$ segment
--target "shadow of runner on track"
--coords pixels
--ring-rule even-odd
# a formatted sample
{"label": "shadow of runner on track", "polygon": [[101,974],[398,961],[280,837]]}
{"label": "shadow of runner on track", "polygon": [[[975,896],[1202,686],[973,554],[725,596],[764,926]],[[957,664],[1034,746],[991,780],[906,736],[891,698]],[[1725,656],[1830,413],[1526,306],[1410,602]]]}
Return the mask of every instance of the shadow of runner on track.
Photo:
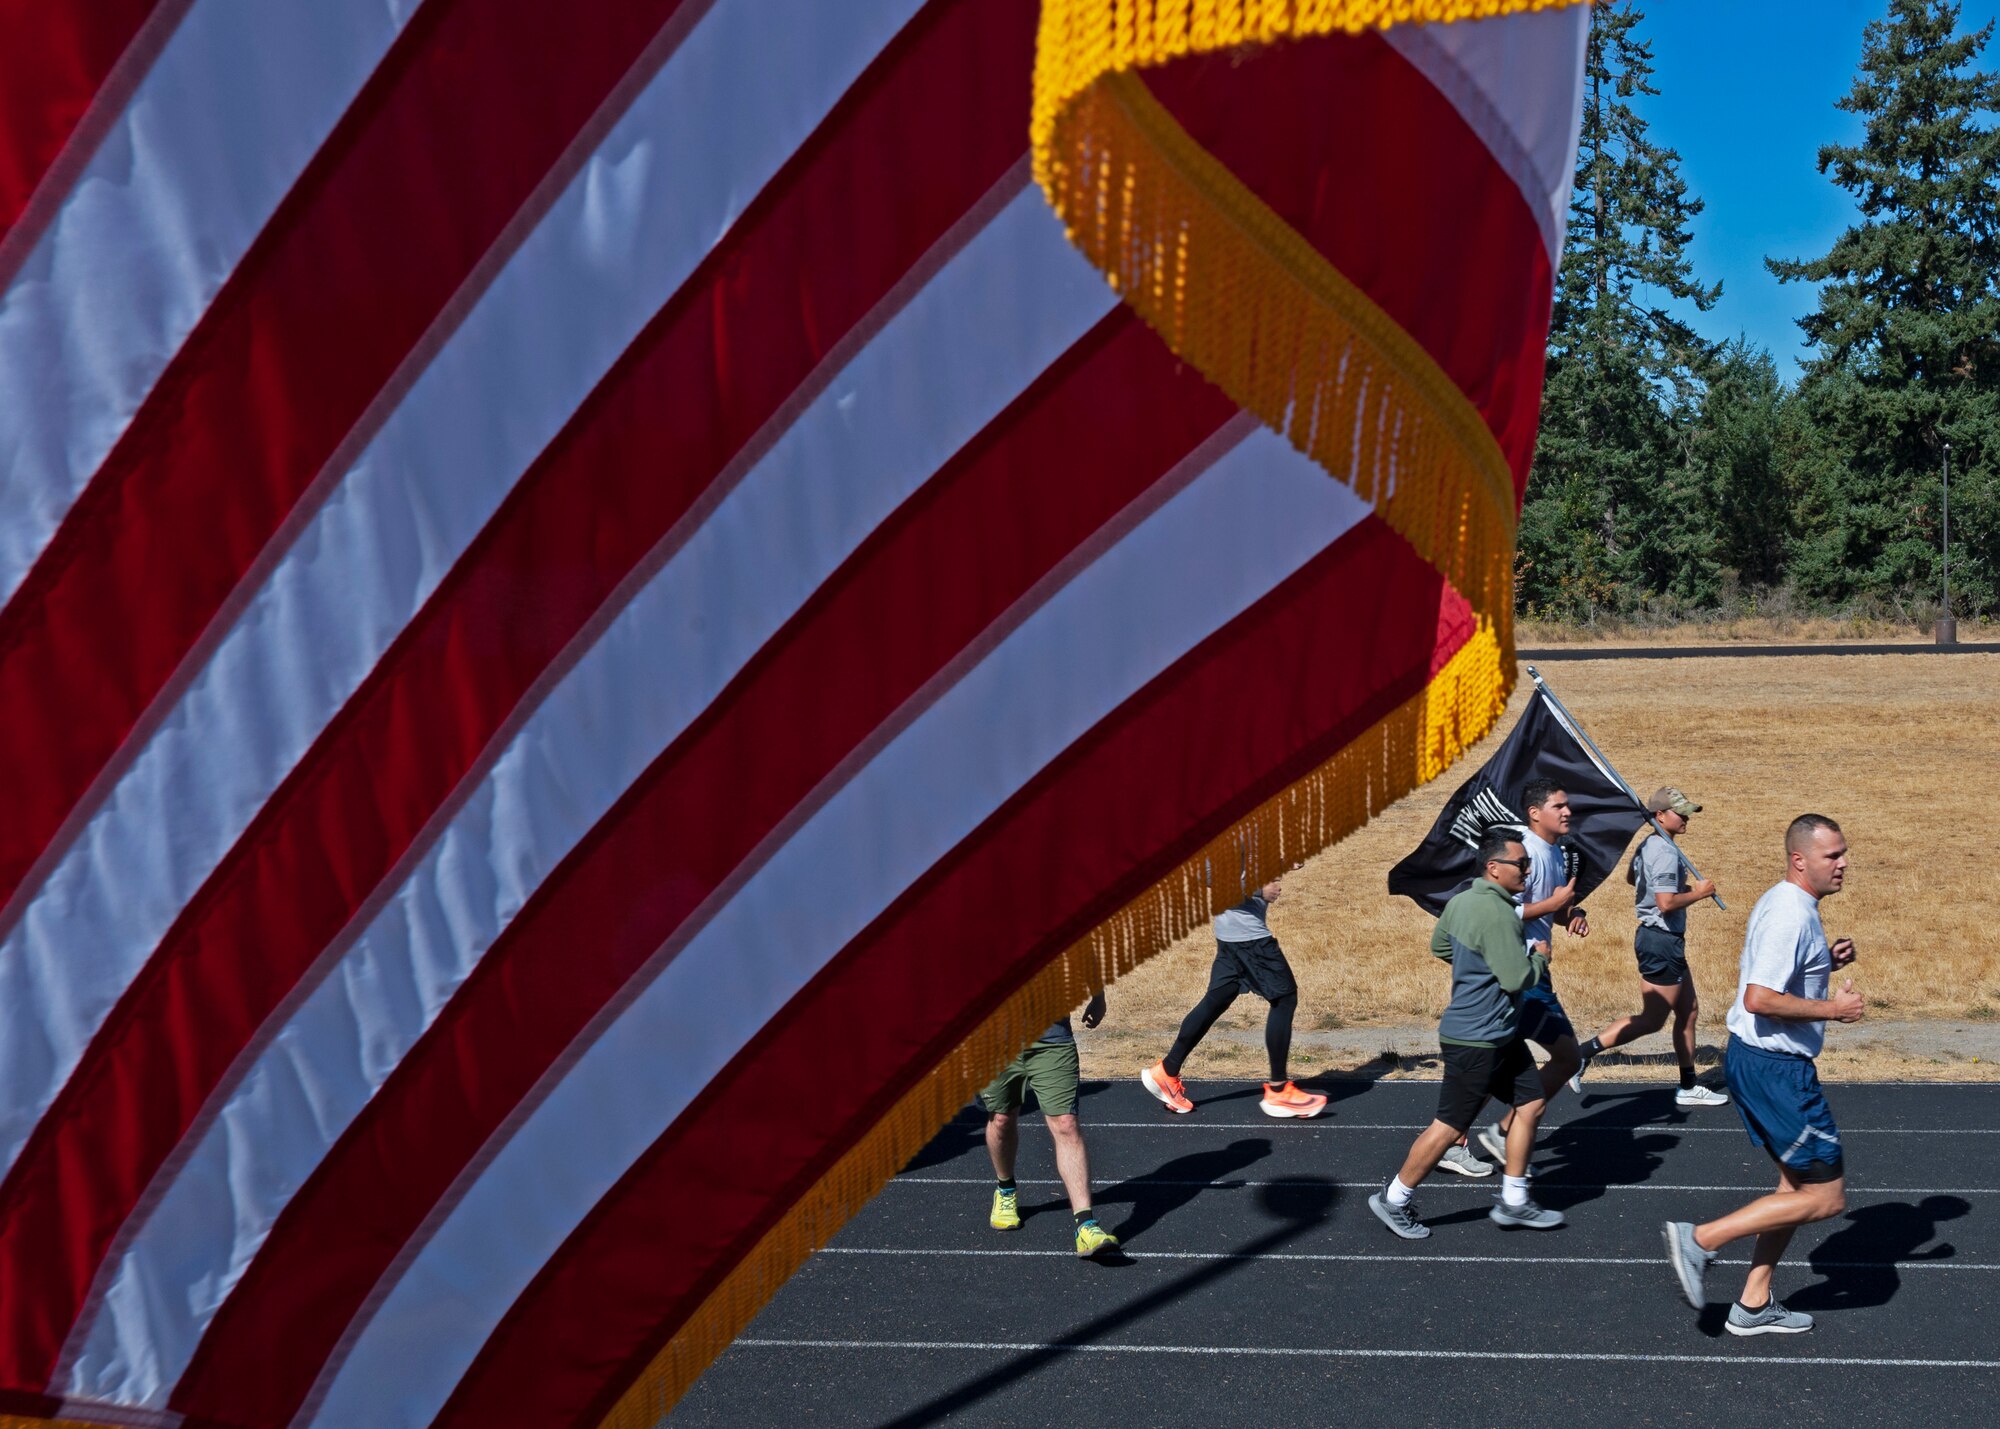
{"label": "shadow of runner on track", "polygon": [[1142,1236],[1168,1214],[1186,1205],[1204,1191],[1228,1184],[1226,1179],[1271,1155],[1272,1145],[1268,1139],[1244,1137],[1221,1147],[1194,1152],[1173,1158],[1151,1172],[1097,1189],[1093,1198],[1096,1205],[1128,1203],[1133,1209],[1124,1221],[1110,1228],[1123,1244]]}
{"label": "shadow of runner on track", "polygon": [[1933,1262],[1954,1258],[1957,1249],[1949,1242],[1921,1249],[1936,1236],[1938,1223],[1967,1215],[1973,1207],[1958,1196],[1933,1195],[1916,1204],[1900,1202],[1869,1205],[1847,1212],[1844,1225],[1814,1248],[1808,1258],[1815,1273],[1825,1278],[1783,1298],[1787,1305],[1810,1312],[1859,1309],[1887,1304],[1901,1286],[1898,1264],[1905,1262]]}
{"label": "shadow of runner on track", "polygon": [[[1232,1259],[1213,1261],[1179,1276],[1131,1302],[1086,1322],[1046,1347],[1028,1351],[888,1422],[888,1429],[911,1429],[941,1422],[1034,1373],[1076,1348],[1099,1342],[1147,1318],[1161,1308],[1235,1274],[1260,1256],[1274,1252],[1323,1225],[1330,1217],[1339,1194],[1333,1184],[1317,1177],[1286,1178],[1259,1189],[1260,1209],[1283,1223],[1239,1248]],[[1178,1158],[1167,1166],[1177,1166],[1195,1158]]]}
{"label": "shadow of runner on track", "polygon": [[[984,1147],[986,1112],[976,1104],[945,1124],[901,1169],[901,1174],[926,1169],[953,1162]],[[986,1165],[983,1156],[979,1164]]]}
{"label": "shadow of runner on track", "polygon": [[[1585,1092],[1576,1105],[1590,1109],[1551,1128],[1537,1143],[1536,1200],[1554,1209],[1565,1210],[1603,1197],[1603,1186],[1641,1185],[1652,1178],[1683,1139],[1671,1133],[1689,1118],[1674,1102],[1674,1087],[1649,1087],[1614,1093]],[[1628,1129],[1630,1137],[1605,1133]]]}

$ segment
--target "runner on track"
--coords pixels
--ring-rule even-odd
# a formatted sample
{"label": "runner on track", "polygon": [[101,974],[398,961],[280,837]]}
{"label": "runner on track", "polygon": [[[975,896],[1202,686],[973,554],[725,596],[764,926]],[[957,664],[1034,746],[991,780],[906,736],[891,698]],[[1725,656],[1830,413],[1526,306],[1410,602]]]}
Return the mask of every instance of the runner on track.
{"label": "runner on track", "polygon": [[[1525,784],[1522,797],[1528,827],[1523,845],[1531,861],[1519,912],[1527,945],[1552,950],[1554,922],[1559,918],[1572,936],[1587,937],[1590,928],[1584,909],[1574,906],[1576,876],[1564,877],[1564,858],[1557,842],[1570,828],[1571,810],[1566,791],[1551,781],[1537,778]],[[1550,1056],[1539,1073],[1545,1103],[1551,1101],[1582,1063],[1575,1031],[1547,975],[1523,994],[1520,1010],[1520,1035],[1540,1045]],[[1510,1111],[1479,1132],[1479,1141],[1496,1160],[1507,1160],[1514,1112]]]}
{"label": "runner on track", "polygon": [[1432,952],[1453,961],[1452,995],[1438,1028],[1445,1073],[1435,1120],[1416,1138],[1398,1174],[1367,1201],[1372,1212],[1399,1238],[1422,1239],[1431,1235],[1412,1202],[1414,1189],[1473,1122],[1490,1096],[1512,1104],[1514,1124],[1506,1148],[1503,1188],[1488,1216],[1504,1228],[1554,1229],[1565,1222],[1561,1213],[1536,1206],[1529,1194],[1528,1160],[1546,1097],[1521,1031],[1523,993],[1547,978],[1547,950],[1527,947],[1515,899],[1532,864],[1520,841],[1503,828],[1488,832],[1476,853],[1484,876],[1449,901],[1432,933]]}
{"label": "runner on track", "polygon": [[1787,876],[1760,898],[1749,920],[1741,961],[1738,996],[1728,1015],[1727,1078],[1746,1132],[1778,1164],[1778,1190],[1704,1225],[1668,1221],[1663,1228],[1668,1260],[1690,1305],[1704,1308],[1704,1273],[1723,1245],[1749,1235],[1756,1239],[1742,1294],[1728,1312],[1724,1327],[1732,1334],[1798,1333],[1812,1329],[1813,1317],[1784,1307],[1772,1292],[1772,1274],[1798,1226],[1840,1215],[1845,1209],[1843,1152],[1837,1126],[1820,1086],[1815,1060],[1822,1047],[1826,1020],[1856,1022],[1864,1015],[1864,1001],[1848,979],[1838,991],[1830,991],[1831,974],[1855,961],[1855,945],[1845,937],[1828,944],[1819,913],[1821,901],[1843,887],[1849,848],[1837,823],[1823,815],[1805,814],[1792,821],[1786,832]]}
{"label": "runner on track", "polygon": [[1660,831],[1647,836],[1633,856],[1628,876],[1634,885],[1637,922],[1634,944],[1640,982],[1640,1011],[1616,1020],[1580,1048],[1582,1063],[1568,1083],[1578,1093],[1594,1056],[1659,1030],[1672,1016],[1672,1038],[1679,1070],[1678,1106],[1726,1106],[1729,1095],[1696,1083],[1695,1053],[1699,1000],[1686,955],[1687,908],[1717,893],[1713,880],[1703,879],[1689,886],[1686,869],[1672,845],[1702,806],[1671,785],[1658,790],[1646,804]]}
{"label": "runner on track", "polygon": [[1276,878],[1213,920],[1217,949],[1206,994],[1186,1016],[1167,1055],[1139,1074],[1145,1089],[1175,1113],[1187,1114],[1195,1108],[1179,1075],[1185,1061],[1223,1012],[1246,990],[1269,1002],[1265,1038],[1271,1080],[1265,1082],[1259,1108],[1270,1117],[1314,1118],[1326,1107],[1326,1096],[1301,1091],[1289,1078],[1288,1059],[1298,988],[1291,967],[1265,921],[1267,910],[1282,894],[1282,878]]}
{"label": "runner on track", "polygon": [[[1051,1134],[1056,1164],[1073,1212],[1075,1250],[1078,1256],[1091,1256],[1118,1249],[1118,1239],[1099,1225],[1093,1213],[1087,1153],[1076,1111],[1079,1098],[1080,1065],[1072,1024],[1067,1016],[1051,1026],[979,1094],[988,1115],[985,1138],[996,1179],[989,1221],[995,1230],[1009,1231],[1021,1227],[1015,1169],[1020,1114],[1027,1091],[1032,1090]],[[1106,1014],[1105,994],[1099,989],[1080,1014],[1085,1028],[1095,1028]]]}

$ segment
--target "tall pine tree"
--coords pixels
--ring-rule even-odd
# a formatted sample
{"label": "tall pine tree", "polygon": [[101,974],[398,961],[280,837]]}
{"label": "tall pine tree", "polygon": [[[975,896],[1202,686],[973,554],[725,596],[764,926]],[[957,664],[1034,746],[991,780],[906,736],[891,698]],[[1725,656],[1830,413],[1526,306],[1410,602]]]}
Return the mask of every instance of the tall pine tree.
{"label": "tall pine tree", "polygon": [[1713,525],[1689,483],[1674,429],[1676,411],[1698,397],[1698,372],[1714,351],[1667,307],[1678,299],[1706,311],[1721,293],[1696,281],[1688,250],[1690,224],[1703,207],[1678,174],[1679,154],[1652,142],[1632,100],[1654,94],[1651,46],[1637,32],[1644,15],[1633,0],[1618,0],[1593,9],[1578,161],[1569,209],[1564,259],[1558,276],[1539,440],[1519,537],[1519,600],[1527,611],[1573,618],[1626,607],[1650,593],[1697,600],[1713,588],[1716,569]]}
{"label": "tall pine tree", "polygon": [[1799,392],[1817,438],[1804,453],[1806,484],[1791,569],[1806,594],[1835,601],[1861,595],[1920,602],[1934,598],[1939,583],[1942,443],[1952,444],[1952,580],[1960,612],[1993,611],[2000,582],[2000,129],[2000,79],[1975,67],[1994,26],[1959,35],[1960,6],[1947,0],[1890,0],[1888,16],[1865,27],[1859,73],[1838,107],[1864,119],[1862,142],[1821,148],[1818,169],[1855,196],[1861,217],[1817,260],[1766,260],[1780,280],[1820,282],[1818,309],[1799,324],[1818,351]]}

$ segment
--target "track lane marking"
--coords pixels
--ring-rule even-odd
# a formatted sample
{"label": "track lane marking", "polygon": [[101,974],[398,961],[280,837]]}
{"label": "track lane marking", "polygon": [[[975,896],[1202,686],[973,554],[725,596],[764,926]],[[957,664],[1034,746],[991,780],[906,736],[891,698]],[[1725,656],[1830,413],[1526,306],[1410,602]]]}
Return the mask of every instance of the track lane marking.
{"label": "track lane marking", "polygon": [[[1117,1179],[1098,1175],[1093,1178],[1100,1188],[1133,1185],[1184,1188],[1240,1189],[1269,1187],[1380,1190],[1386,1184],[1384,1180],[1334,1182],[1296,1178],[1273,1180],[1238,1179],[1208,1180],[1137,1177]],[[1764,1194],[1774,1189],[1769,1183],[1718,1185],[1633,1183],[1588,1183],[1548,1178],[1536,1182],[1548,1190],[1720,1192]],[[1873,1187],[1848,1185],[1848,1195],[1955,1195],[2000,1194],[2000,1186],[1972,1187]],[[992,1177],[952,1177],[903,1175],[890,1180],[889,1185],[938,1185],[993,1186]],[[1498,1182],[1493,1178],[1462,1178],[1455,1180],[1425,1180],[1425,1191],[1492,1189]],[[1057,1178],[1017,1178],[1018,1184],[1060,1186]]]}
{"label": "track lane marking", "polygon": [[[1646,1132],[1743,1135],[1741,1126],[1699,1127],[1668,1122],[1627,1126],[1591,1126],[1557,1123],[1539,1128],[1539,1135],[1551,1136],[1559,1132],[1599,1134],[1634,1134]],[[1228,1123],[1163,1120],[1140,1122],[1111,1122],[1080,1119],[1080,1124],[1089,1129],[1174,1129],[1253,1130],[1270,1129],[1281,1120],[1273,1118],[1259,1123]],[[1842,1135],[1923,1135],[1927,1136],[2000,1135],[2000,1128],[1841,1128]],[[1314,1120],[1305,1130],[1418,1132],[1427,1128],[1431,1123],[1346,1123]],[[946,1127],[979,1128],[984,1122],[954,1121]],[[1024,1125],[1041,1126],[1045,1123],[1022,1121]]]}
{"label": "track lane marking", "polygon": [[1145,1354],[1311,1358],[1470,1360],[1542,1362],[1653,1363],[1738,1365],[1749,1361],[1761,1366],[2000,1369],[2000,1360],[1817,1356],[1804,1357],[1712,1353],[1706,1354],[1421,1349],[1070,1343],[1062,1342],[903,1341],[747,1338],[737,1340],[733,1348],[930,1351],[946,1350],[1027,1353]]}
{"label": "track lane marking", "polygon": [[[1638,1257],[1453,1255],[1414,1253],[1408,1255],[1319,1252],[1161,1251],[1142,1251],[1144,1259],[1198,1261],[1257,1260],[1312,1263],[1343,1262],[1398,1264],[1482,1264],[1623,1265],[1659,1267],[1665,1263],[1663,1256]],[[1075,1257],[1071,1250],[975,1248],[945,1249],[930,1247],[858,1247],[828,1246],[816,1253],[822,1255],[953,1257]],[[1976,1263],[1949,1261],[1815,1261],[1794,1259],[1779,1262],[1779,1267],[1817,1271],[1853,1270],[1947,1269],[1977,1271],[2000,1271],[2000,1262]],[[1747,1259],[1716,1259],[1712,1265],[1746,1267],[1752,1263]]]}

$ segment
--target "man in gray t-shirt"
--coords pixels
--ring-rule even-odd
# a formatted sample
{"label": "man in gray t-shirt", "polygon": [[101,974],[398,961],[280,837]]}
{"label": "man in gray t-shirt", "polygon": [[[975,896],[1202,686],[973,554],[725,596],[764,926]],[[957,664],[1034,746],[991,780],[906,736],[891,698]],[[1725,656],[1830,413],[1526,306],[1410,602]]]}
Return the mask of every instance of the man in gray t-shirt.
{"label": "man in gray t-shirt", "polygon": [[1615,1021],[1581,1047],[1582,1065],[1570,1083],[1577,1091],[1596,1054],[1657,1031],[1672,1017],[1672,1038],[1679,1066],[1680,1088],[1675,1099],[1680,1106],[1727,1105],[1728,1093],[1696,1083],[1694,1058],[1699,1001],[1685,951],[1686,908],[1716,893],[1715,883],[1704,878],[1692,885],[1674,843],[1701,807],[1675,786],[1659,788],[1646,805],[1656,831],[1644,839],[1631,861],[1627,876],[1634,886],[1636,918],[1635,951],[1641,985],[1641,1010]]}
{"label": "man in gray t-shirt", "polygon": [[[1628,874],[1635,887],[1635,913],[1639,926],[1653,928],[1676,937],[1685,937],[1686,906],[1671,898],[1667,907],[1661,907],[1660,894],[1680,895],[1688,892],[1686,873],[1668,835],[1656,832],[1645,838],[1633,858]],[[1686,816],[1681,814],[1679,821],[1682,828],[1686,827]],[[1670,808],[1663,812],[1669,815],[1678,813]],[[1692,809],[1699,811],[1699,805],[1691,805]]]}

